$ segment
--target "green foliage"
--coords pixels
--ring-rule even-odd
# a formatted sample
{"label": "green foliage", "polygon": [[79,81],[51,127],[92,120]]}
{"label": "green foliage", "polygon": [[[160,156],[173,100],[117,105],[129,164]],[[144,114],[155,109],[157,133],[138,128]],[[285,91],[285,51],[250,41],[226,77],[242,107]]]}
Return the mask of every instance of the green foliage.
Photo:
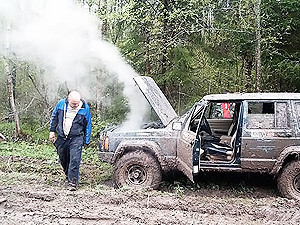
{"label": "green foliage", "polygon": [[[38,143],[47,143],[47,142],[49,135],[49,129],[48,124],[42,126],[36,118],[35,121],[29,121],[25,118],[22,122],[21,127],[23,136],[21,138],[27,141]],[[1,123],[0,124],[0,132],[9,140],[14,140],[15,138],[15,133],[14,135],[15,129],[15,123],[13,122],[3,122]]]}
{"label": "green foliage", "polygon": [[29,137],[27,139],[37,143],[43,143],[47,142],[49,135],[49,125],[48,123],[44,125],[38,122],[36,118],[35,121],[28,121],[25,119],[24,119],[21,127],[22,129],[23,134],[24,134]]}
{"label": "green foliage", "polygon": [[269,0],[264,2],[264,9],[265,15],[263,18],[263,24],[265,28],[263,32],[264,36],[263,42],[265,50],[263,55],[264,63],[264,71],[267,75],[265,79],[266,81],[266,89],[278,91],[295,91],[299,92],[300,88],[299,73],[300,75],[300,24],[299,20],[300,14],[300,2],[297,0],[289,0],[273,1]]}
{"label": "green foliage", "polygon": [[0,119],[1,122],[3,118],[5,118],[9,107],[8,106],[9,100],[8,102],[7,93],[7,86],[5,85],[6,81],[7,78],[6,78],[3,66],[4,66],[2,57],[1,59],[0,57],[0,94],[1,92],[0,99]]}
{"label": "green foliage", "polygon": [[13,122],[1,122],[0,125],[0,131],[5,137],[9,139],[10,138],[14,136],[15,123]]}
{"label": "green foliage", "polygon": [[[170,1],[127,1],[118,6],[114,1],[109,1],[111,6],[115,6],[112,11],[108,11],[100,17],[108,24],[105,35],[107,39],[118,45],[121,51],[140,74],[152,76],[175,108],[181,111],[193,102],[200,99],[204,94],[215,93],[221,93],[225,91],[244,91],[244,59],[254,54],[255,41],[253,1],[231,1],[233,2],[188,0],[180,1]],[[109,24],[118,24],[123,28],[119,29]]]}
{"label": "green foliage", "polygon": [[118,80],[113,79],[113,82],[106,85],[105,89],[103,92],[104,97],[102,108],[99,116],[101,117],[96,120],[96,126],[100,126],[104,127],[102,122],[109,123],[120,123],[124,120],[126,116],[129,111],[128,100],[122,95],[123,86],[116,81]]}
{"label": "green foliage", "polygon": [[[91,13],[95,13],[102,21],[101,31],[105,39],[116,45],[128,62],[139,74],[153,77],[176,110],[181,113],[204,95],[226,91],[235,92],[246,92],[255,91],[256,81],[255,54],[257,43],[256,33],[257,29],[255,6],[258,0],[244,0],[222,1],[208,0],[138,1],[134,0],[122,1],[109,0],[103,1],[89,0],[85,1],[79,0],[78,2],[88,8]],[[296,0],[266,0],[261,2],[261,14],[262,91],[300,91],[300,21],[300,2]],[[65,96],[68,89],[67,85],[61,85],[57,93],[49,93],[42,78],[45,71],[41,70],[38,65],[21,61],[17,59],[12,59],[12,63],[17,69],[15,92],[16,106],[20,115],[21,127],[28,140],[41,143],[48,138],[48,127],[51,111],[55,104],[48,99],[50,94],[55,96],[56,100]],[[108,123],[122,123],[129,111],[128,101],[122,94],[122,85],[102,68],[91,70],[91,77],[96,78],[90,91],[102,97],[96,102],[92,102],[93,128],[91,148],[97,146],[97,133]],[[13,137],[14,124],[10,123],[13,119],[10,110],[3,57],[0,61],[0,103],[0,114],[1,118],[0,131],[8,137]]]}
{"label": "green foliage", "polygon": [[31,158],[49,160],[54,161],[57,159],[57,155],[55,149],[53,145],[43,144],[39,144],[24,142],[25,141],[17,142],[11,142],[3,141],[1,142],[0,143],[0,155],[7,156],[16,156],[27,157]]}
{"label": "green foliage", "polygon": [[174,182],[174,186],[175,184],[174,189],[175,192],[178,196],[183,197],[184,195],[184,189],[185,189],[182,185],[182,184],[178,182]]}
{"label": "green foliage", "polygon": [[87,163],[95,164],[95,166],[98,162],[99,164],[98,151],[98,146],[92,147],[94,146],[90,146],[86,148],[83,148],[82,155],[82,161],[83,161]]}
{"label": "green foliage", "polygon": [[116,97],[112,99],[111,103],[108,107],[104,107],[101,113],[102,119],[107,122],[112,123],[119,123],[124,120],[129,109],[127,99],[120,95],[121,96],[116,96]]}
{"label": "green foliage", "polygon": [[[108,1],[112,10],[102,14],[101,18],[109,24],[116,24],[116,26],[108,26],[105,34],[107,39],[118,45],[121,51],[140,74],[152,76],[158,83],[173,105],[180,110],[205,94],[214,93],[221,93],[225,91],[255,91],[256,83],[255,71],[256,37],[257,26],[256,21],[257,15],[255,10],[256,0],[228,1],[201,1],[197,0],[189,1],[139,1],[132,0],[118,4],[114,1]],[[263,70],[262,85],[264,91],[297,91],[299,86],[299,13],[299,1],[292,0],[273,1],[262,1],[261,7],[262,41],[262,62]]]}

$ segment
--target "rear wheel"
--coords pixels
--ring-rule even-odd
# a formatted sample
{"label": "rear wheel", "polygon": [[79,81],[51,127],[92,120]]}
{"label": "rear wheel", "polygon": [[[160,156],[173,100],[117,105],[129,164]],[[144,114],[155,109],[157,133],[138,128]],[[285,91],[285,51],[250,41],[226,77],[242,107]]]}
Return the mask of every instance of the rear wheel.
{"label": "rear wheel", "polygon": [[300,200],[300,161],[293,161],[289,163],[288,163],[283,169],[279,177],[278,178],[278,188],[281,194],[285,197]]}
{"label": "rear wheel", "polygon": [[115,184],[119,187],[125,186],[127,185],[136,188],[150,187],[154,189],[158,188],[161,181],[161,169],[159,164],[157,160],[152,156],[142,151],[136,151],[125,154],[117,161],[115,168],[114,175],[114,180]]}

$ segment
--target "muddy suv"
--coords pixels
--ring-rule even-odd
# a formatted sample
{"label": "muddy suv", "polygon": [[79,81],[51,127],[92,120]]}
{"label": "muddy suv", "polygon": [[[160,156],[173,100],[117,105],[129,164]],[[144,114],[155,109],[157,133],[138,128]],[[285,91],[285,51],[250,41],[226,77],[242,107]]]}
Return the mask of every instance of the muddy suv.
{"label": "muddy suv", "polygon": [[158,188],[163,172],[176,169],[181,171],[193,182],[193,176],[201,171],[209,171],[216,170],[220,171],[255,172],[263,172],[274,174],[278,180],[278,187],[283,196],[300,200],[300,94],[292,93],[260,93],[226,94],[207,95],[182,116],[178,116],[154,81],[149,77],[135,77],[135,81],[151,105],[161,121],[162,126],[149,126],[145,129],[124,132],[120,132],[114,128],[107,128],[101,132],[99,156],[101,160],[115,164],[114,180],[117,186],[149,187]]}

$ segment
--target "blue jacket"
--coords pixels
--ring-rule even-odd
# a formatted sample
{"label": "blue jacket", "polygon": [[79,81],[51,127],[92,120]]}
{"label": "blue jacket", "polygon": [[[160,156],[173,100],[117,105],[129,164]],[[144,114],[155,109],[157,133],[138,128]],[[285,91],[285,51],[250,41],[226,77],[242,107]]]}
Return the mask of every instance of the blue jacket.
{"label": "blue jacket", "polygon": [[[91,131],[92,127],[90,110],[88,104],[82,100],[83,104],[81,108],[78,112],[73,121],[68,137],[72,137],[82,135],[86,136],[85,137],[85,144],[89,144],[90,142]],[[66,112],[68,105],[68,103],[66,99],[61,99],[57,104],[51,116],[50,125],[50,132],[56,132],[58,136],[62,137],[66,137],[65,136],[63,128],[63,122]]]}

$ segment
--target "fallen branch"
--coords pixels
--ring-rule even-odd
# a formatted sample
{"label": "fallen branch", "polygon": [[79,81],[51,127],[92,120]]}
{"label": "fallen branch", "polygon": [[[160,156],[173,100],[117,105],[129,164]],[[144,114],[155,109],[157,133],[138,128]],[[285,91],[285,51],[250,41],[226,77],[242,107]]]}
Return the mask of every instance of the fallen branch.
{"label": "fallen branch", "polygon": [[7,161],[7,169],[11,172],[13,172],[13,168],[12,170],[10,163],[12,156],[10,156]]}
{"label": "fallen branch", "polygon": [[1,133],[0,134],[0,141],[5,140],[6,140],[5,136]]}
{"label": "fallen branch", "polygon": [[7,201],[7,198],[5,197],[0,199],[0,204]]}

